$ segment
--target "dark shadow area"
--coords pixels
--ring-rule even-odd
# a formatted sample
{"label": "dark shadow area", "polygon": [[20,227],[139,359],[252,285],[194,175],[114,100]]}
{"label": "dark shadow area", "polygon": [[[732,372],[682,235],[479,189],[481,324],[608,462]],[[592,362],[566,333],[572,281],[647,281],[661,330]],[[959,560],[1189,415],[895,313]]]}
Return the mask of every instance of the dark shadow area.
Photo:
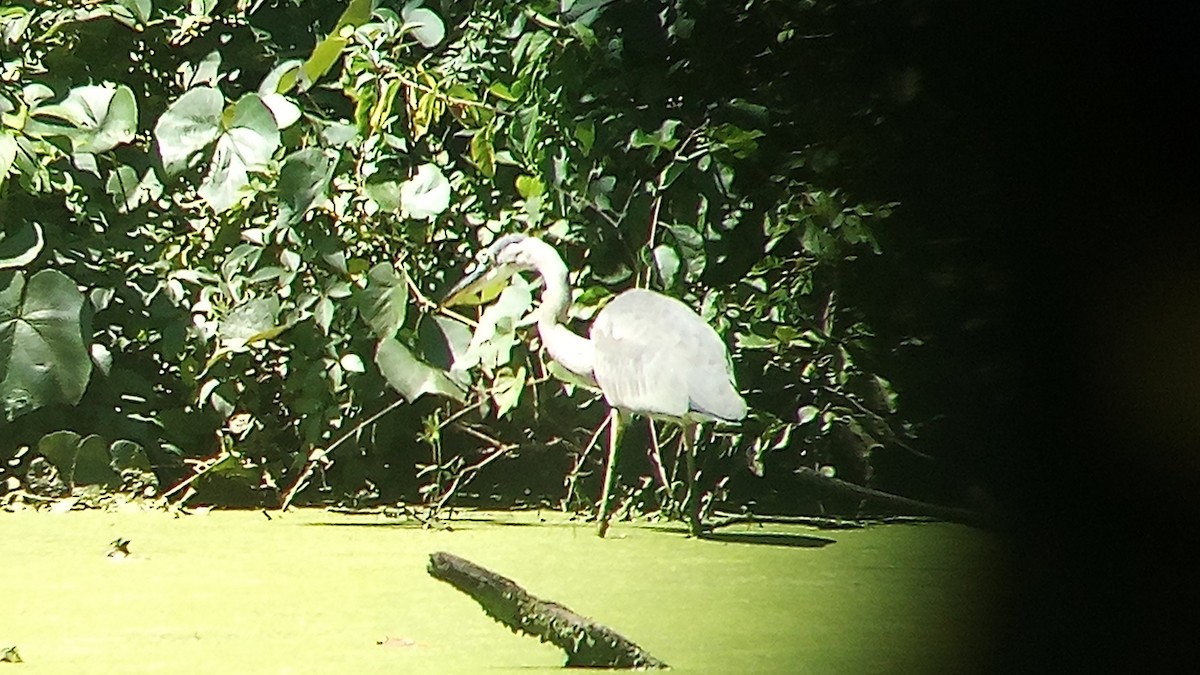
{"label": "dark shadow area", "polygon": [[409,529],[423,529],[425,525],[416,521],[402,521],[398,519],[396,522],[319,522],[305,523],[306,526],[323,527],[343,527],[386,528]]}
{"label": "dark shadow area", "polygon": [[705,534],[701,539],[707,541],[719,543],[761,545],[802,548],[821,548],[836,543],[836,540],[809,535],[766,532],[761,533],[749,532],[736,533],[726,532]]}

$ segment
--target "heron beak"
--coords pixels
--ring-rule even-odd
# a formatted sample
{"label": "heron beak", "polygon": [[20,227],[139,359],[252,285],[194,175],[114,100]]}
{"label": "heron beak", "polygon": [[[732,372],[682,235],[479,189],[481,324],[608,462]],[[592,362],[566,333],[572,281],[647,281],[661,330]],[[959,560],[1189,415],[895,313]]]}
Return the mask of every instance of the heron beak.
{"label": "heron beak", "polygon": [[471,272],[465,276],[447,292],[440,306],[447,307],[459,305],[479,305],[490,301],[496,297],[503,289],[507,281],[518,270],[508,265],[497,265],[485,263],[481,263]]}

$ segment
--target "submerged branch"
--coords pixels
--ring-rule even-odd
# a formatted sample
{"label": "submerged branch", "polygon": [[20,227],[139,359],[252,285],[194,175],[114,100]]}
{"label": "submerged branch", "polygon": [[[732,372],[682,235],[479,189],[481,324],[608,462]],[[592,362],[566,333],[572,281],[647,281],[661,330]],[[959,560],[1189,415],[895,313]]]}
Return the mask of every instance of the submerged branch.
{"label": "submerged branch", "polygon": [[665,668],[669,666],[606,626],[594,622],[557,603],[534,597],[513,581],[462,558],[443,552],[430,555],[428,571],[433,577],[446,582],[475,599],[487,614],[516,632],[528,634],[563,649],[567,655],[566,667],[631,668]]}

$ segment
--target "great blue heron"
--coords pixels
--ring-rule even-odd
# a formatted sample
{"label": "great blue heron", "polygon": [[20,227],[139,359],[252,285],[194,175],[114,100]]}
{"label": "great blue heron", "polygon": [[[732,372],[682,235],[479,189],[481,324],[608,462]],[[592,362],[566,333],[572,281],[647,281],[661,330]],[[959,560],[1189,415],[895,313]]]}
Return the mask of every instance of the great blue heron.
{"label": "great blue heron", "polygon": [[697,424],[711,420],[736,421],[744,417],[748,408],[736,389],[728,351],[716,332],[685,304],[676,299],[646,289],[630,289],[618,295],[602,309],[591,326],[590,339],[577,335],[564,325],[570,303],[568,269],[553,247],[537,238],[519,234],[503,236],[481,254],[477,268],[452,288],[443,305],[454,305],[488,284],[502,281],[521,271],[533,271],[542,276],[545,285],[536,318],[540,339],[551,357],[574,374],[597,384],[614,413],[610,428],[609,447],[599,513],[599,536],[603,537],[608,527],[610,495],[621,439],[632,413],[679,424],[686,454],[688,486],[687,511],[691,534],[698,535],[700,529],[694,439]]}

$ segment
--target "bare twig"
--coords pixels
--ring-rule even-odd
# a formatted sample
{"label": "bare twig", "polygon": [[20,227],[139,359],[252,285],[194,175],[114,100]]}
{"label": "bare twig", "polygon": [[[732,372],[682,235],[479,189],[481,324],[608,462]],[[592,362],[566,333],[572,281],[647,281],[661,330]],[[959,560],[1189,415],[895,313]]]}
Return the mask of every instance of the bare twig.
{"label": "bare twig", "polygon": [[304,469],[288,489],[280,506],[280,510],[285,510],[290,506],[296,495],[305,485],[315,470],[317,463],[324,459],[347,440],[361,433],[363,429],[377,421],[390,412],[408,402],[402,397],[396,401],[352,427],[344,434],[323,449],[315,450],[310,454]]}
{"label": "bare twig", "polygon": [[488,442],[493,446],[492,450],[476,463],[461,469],[456,473],[450,484],[434,506],[434,511],[440,511],[449,501],[458,489],[472,481],[480,470],[519,446],[515,444],[502,444],[497,440],[483,433],[464,425],[455,425],[461,430]]}
{"label": "bare twig", "polygon": [[571,495],[574,491],[574,486],[583,465],[592,449],[596,444],[601,433],[612,424],[615,411],[610,410],[609,414],[605,419],[593,432],[589,440],[582,453],[579,454],[573,467],[564,480],[564,486],[567,492],[564,503],[569,500]]}
{"label": "bare twig", "polygon": [[163,493],[162,499],[169,501],[170,497],[189,486],[196,480],[206,474],[230,456],[227,451],[223,450],[212,458],[198,462],[198,470]]}

